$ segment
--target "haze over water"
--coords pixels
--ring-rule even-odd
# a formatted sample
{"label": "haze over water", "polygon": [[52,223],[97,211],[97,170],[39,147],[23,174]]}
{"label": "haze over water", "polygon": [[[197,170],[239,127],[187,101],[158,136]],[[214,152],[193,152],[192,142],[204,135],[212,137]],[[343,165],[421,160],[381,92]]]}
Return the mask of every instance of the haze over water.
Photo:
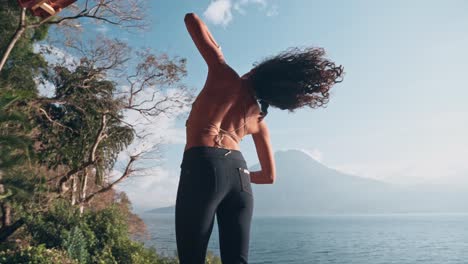
{"label": "haze over water", "polygon": [[[287,263],[364,264],[412,264],[416,263],[433,264],[466,264],[468,259],[468,214],[399,214],[397,215],[358,215],[328,216],[280,217],[255,217],[252,224],[249,263],[255,264],[266,263]],[[175,247],[175,237],[173,219],[173,215],[167,214],[143,214],[143,218],[148,226],[151,236],[151,240],[147,241],[147,245],[154,245],[160,253],[173,254]],[[216,221],[208,248],[219,256],[219,247]]]}

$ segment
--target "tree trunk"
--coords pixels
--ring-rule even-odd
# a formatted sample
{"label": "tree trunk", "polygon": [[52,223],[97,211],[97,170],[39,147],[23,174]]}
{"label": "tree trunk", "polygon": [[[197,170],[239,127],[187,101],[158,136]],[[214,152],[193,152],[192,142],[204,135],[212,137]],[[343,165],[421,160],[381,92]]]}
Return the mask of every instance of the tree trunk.
{"label": "tree trunk", "polygon": [[5,241],[18,229],[24,224],[24,220],[22,219],[20,219],[16,221],[16,222],[9,226],[0,228],[0,243]]}
{"label": "tree trunk", "polygon": [[7,227],[11,225],[11,207],[9,203],[7,202],[3,202],[1,203],[2,217],[1,221],[2,223],[2,228]]}
{"label": "tree trunk", "polygon": [[84,174],[83,182],[82,186],[80,204],[80,215],[82,215],[84,211],[84,207],[85,203],[87,187],[88,175],[88,169],[85,169]]}
{"label": "tree trunk", "polygon": [[8,201],[4,200],[8,195],[5,194],[5,187],[2,183],[2,180],[3,176],[1,170],[0,172],[0,196],[4,195],[3,200],[3,201],[0,200],[1,201],[0,205],[2,213],[1,222],[2,228],[4,228],[10,225],[11,223],[11,207]]}
{"label": "tree trunk", "polygon": [[1,72],[10,54],[17,42],[19,40],[26,29],[25,18],[26,14],[26,10],[24,7],[21,12],[20,22],[14,36],[12,38],[7,48],[3,54],[0,63],[0,72]]}
{"label": "tree trunk", "polygon": [[72,178],[72,186],[71,201],[71,205],[75,205],[77,201],[77,191],[78,181],[76,173]]}

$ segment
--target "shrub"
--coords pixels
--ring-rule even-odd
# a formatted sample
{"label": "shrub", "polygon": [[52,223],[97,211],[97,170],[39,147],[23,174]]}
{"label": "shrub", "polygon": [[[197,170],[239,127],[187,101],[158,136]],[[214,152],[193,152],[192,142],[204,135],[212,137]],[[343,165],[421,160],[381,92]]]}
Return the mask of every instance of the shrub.
{"label": "shrub", "polygon": [[8,250],[0,252],[0,263],[30,264],[49,264],[53,263],[70,264],[78,264],[79,262],[69,258],[66,252],[60,250],[54,249],[47,249],[44,244],[32,247],[27,247],[23,249],[14,251],[12,250]]}
{"label": "shrub", "polygon": [[[177,256],[159,256],[155,248],[146,248],[143,243],[132,240],[128,228],[127,217],[118,206],[110,206],[98,211],[86,211],[81,217],[77,208],[69,205],[66,201],[58,201],[48,211],[34,216],[27,217],[26,226],[31,236],[31,242],[33,246],[21,251],[9,251],[0,256],[17,262],[4,262],[0,258],[0,263],[81,263],[86,264],[90,263],[109,264],[113,263],[118,264],[122,263],[135,264],[179,264]],[[221,260],[210,251],[207,251],[206,264],[220,264]],[[72,260],[75,262],[57,261],[50,261],[51,256],[57,258],[62,257],[68,261]],[[27,262],[18,262],[23,260]]]}
{"label": "shrub", "polygon": [[88,243],[85,236],[79,227],[75,225],[63,241],[63,246],[66,250],[69,256],[74,259],[81,263],[89,263]]}

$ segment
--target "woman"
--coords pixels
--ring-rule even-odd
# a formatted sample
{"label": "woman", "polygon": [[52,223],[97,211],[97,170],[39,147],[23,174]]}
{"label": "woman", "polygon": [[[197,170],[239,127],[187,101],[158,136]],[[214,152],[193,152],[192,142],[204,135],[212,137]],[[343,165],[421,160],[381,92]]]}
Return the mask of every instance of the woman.
{"label": "woman", "polygon": [[[212,231],[215,214],[218,224],[221,258],[223,263],[247,263],[248,259],[250,227],[253,209],[253,198],[251,183],[262,184],[273,184],[276,176],[274,159],[268,129],[264,119],[269,105],[282,109],[292,110],[305,106],[317,107],[327,103],[330,87],[339,80],[343,72],[343,68],[323,58],[324,53],[323,49],[312,48],[288,50],[255,66],[250,72],[240,77],[226,62],[220,48],[205,25],[196,14],[190,13],[185,16],[185,24],[195,44],[208,66],[208,75],[205,85],[193,104],[192,109],[186,123],[187,140],[181,166],[181,172],[176,201],[176,239],[180,263],[204,263],[208,242]],[[249,172],[245,161],[239,149],[239,143],[243,137],[250,134],[254,141],[261,167],[260,171]]]}

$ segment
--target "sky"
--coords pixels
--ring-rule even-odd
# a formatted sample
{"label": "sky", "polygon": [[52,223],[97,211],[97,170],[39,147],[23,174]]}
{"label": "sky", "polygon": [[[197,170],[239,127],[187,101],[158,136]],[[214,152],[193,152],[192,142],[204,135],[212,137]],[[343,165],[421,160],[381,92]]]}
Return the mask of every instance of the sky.
{"label": "sky", "polygon": [[[347,173],[403,185],[426,184],[468,184],[468,103],[468,89],[465,79],[468,62],[468,15],[468,2],[461,0],[440,1],[424,0],[405,1],[341,0],[324,1],[300,0],[283,1],[277,0],[237,0],[199,1],[183,0],[179,1],[151,1],[148,11],[151,27],[144,33],[116,33],[105,25],[92,29],[99,33],[127,40],[133,47],[147,47],[176,56],[187,58],[188,76],[182,81],[199,92],[206,78],[207,68],[185,28],[183,19],[186,12],[195,12],[204,20],[221,48],[228,63],[240,74],[247,73],[255,62],[291,47],[324,47],[330,59],[345,67],[344,81],[333,88],[327,109],[299,109],[292,113],[274,109],[270,110],[266,120],[269,127],[274,151],[299,148],[327,166]],[[165,120],[163,124],[155,126],[155,134],[166,139],[161,152],[161,161],[154,161],[148,173],[128,180],[118,187],[128,193],[136,209],[142,210],[175,204],[178,176],[185,140],[185,122],[189,109],[185,109],[177,119]],[[240,146],[249,166],[259,163],[253,142],[249,136],[243,140]],[[276,175],[283,178],[289,175]]]}

